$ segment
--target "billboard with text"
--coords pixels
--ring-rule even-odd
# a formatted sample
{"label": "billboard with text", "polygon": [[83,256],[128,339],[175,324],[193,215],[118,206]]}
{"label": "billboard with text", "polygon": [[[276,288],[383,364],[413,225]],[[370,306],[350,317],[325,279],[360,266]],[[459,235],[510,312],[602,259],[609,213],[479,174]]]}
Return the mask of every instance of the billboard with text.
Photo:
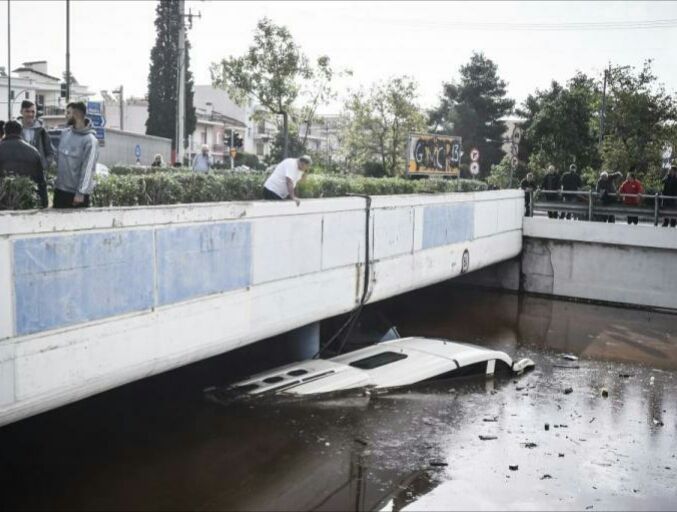
{"label": "billboard with text", "polygon": [[408,143],[407,174],[411,176],[419,175],[426,176],[438,175],[460,177],[460,160],[462,148],[461,137],[455,136],[428,134],[410,134]]}

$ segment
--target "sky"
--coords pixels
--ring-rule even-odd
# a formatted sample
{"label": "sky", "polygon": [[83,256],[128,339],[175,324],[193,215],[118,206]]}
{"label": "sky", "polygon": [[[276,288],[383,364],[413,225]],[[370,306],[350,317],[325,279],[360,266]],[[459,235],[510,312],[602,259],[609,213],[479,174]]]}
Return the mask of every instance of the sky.
{"label": "sky", "polygon": [[[328,54],[336,70],[350,69],[354,74],[336,84],[342,92],[405,73],[419,82],[419,105],[428,109],[437,103],[443,82],[457,80],[459,67],[468,61],[473,51],[481,51],[498,64],[499,74],[508,84],[508,94],[519,103],[538,88],[547,88],[552,80],[564,82],[578,70],[599,77],[609,62],[640,67],[645,59],[654,59],[654,72],[670,92],[677,90],[677,67],[673,56],[677,43],[677,2],[267,2],[203,0],[187,0],[185,9],[200,13],[188,35],[192,45],[191,66],[197,85],[210,83],[209,64],[231,55],[241,56],[250,45],[257,20],[265,16],[288,27],[303,51],[312,58]],[[127,95],[143,96],[147,89],[150,51],[154,43],[155,1],[136,0],[132,1],[71,0],[71,69],[75,77],[93,91],[112,90],[123,84]],[[11,0],[12,69],[25,61],[48,60],[50,73],[60,77],[65,67],[65,1]],[[676,21],[666,28],[642,29],[591,29],[588,23],[631,23],[667,19]],[[7,66],[7,0],[0,0],[0,66]],[[325,113],[339,111],[339,102],[323,108]]]}

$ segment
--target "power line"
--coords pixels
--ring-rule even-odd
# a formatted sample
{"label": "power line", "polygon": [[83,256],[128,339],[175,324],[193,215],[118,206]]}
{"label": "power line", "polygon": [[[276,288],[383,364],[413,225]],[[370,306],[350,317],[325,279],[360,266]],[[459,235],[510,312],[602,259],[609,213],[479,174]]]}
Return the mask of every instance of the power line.
{"label": "power line", "polygon": [[523,31],[588,31],[611,30],[636,30],[667,29],[677,27],[677,18],[653,20],[631,21],[579,22],[546,23],[542,22],[527,23],[497,22],[482,22],[464,21],[444,22],[420,20],[400,20],[380,18],[370,18],[369,23],[378,23],[411,28],[434,28],[447,29],[456,31],[467,30]]}

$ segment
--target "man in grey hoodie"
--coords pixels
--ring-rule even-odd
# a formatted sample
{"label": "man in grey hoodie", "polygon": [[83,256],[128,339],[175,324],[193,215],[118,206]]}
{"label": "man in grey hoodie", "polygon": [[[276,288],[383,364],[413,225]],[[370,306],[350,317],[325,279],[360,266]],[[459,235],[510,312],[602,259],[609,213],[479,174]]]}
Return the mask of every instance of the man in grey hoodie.
{"label": "man in grey hoodie", "polygon": [[58,150],[57,175],[55,186],[53,206],[57,208],[67,208],[88,207],[91,193],[94,187],[94,177],[96,164],[98,156],[98,141],[95,136],[95,131],[86,115],[86,105],[82,102],[72,102],[67,107],[66,115],[68,127],[61,134]]}
{"label": "man in grey hoodie", "polygon": [[21,104],[21,116],[17,119],[22,125],[23,130],[22,133],[23,139],[37,149],[41,157],[44,169],[47,170],[54,161],[54,149],[52,145],[51,140],[41,120],[36,118],[37,113],[35,104],[31,101],[25,99]]}

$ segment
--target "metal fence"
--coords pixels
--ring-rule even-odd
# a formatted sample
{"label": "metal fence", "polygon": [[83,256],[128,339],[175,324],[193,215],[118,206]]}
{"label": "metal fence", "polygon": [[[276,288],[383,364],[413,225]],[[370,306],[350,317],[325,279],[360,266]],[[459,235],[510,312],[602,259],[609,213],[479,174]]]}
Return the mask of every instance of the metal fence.
{"label": "metal fence", "polygon": [[[539,190],[527,192],[528,200],[526,215],[531,216],[545,212],[549,213],[552,218],[554,212],[558,218],[566,217],[582,220],[603,222],[608,221],[614,222],[615,217],[635,217],[644,222],[651,222],[656,226],[661,219],[677,219],[677,197],[654,194],[609,194],[605,196],[605,201],[601,201],[601,195],[594,191],[579,191]],[[639,198],[639,205],[635,206],[622,203],[624,197]]]}

